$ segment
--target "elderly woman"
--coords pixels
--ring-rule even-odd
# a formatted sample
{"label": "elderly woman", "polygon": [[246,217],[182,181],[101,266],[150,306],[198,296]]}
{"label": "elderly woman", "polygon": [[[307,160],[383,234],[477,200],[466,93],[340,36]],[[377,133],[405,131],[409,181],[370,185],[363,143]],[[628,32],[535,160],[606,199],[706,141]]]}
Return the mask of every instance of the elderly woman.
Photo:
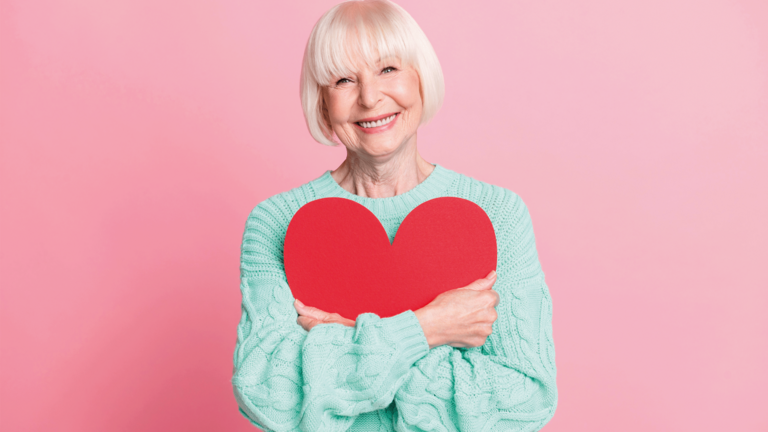
{"label": "elderly woman", "polygon": [[[309,132],[321,144],[346,146],[347,158],[334,172],[329,170],[316,179],[259,203],[249,216],[243,238],[241,264],[242,317],[239,324],[232,382],[241,414],[265,431],[484,431],[539,430],[554,414],[557,398],[551,319],[551,301],[537,255],[530,217],[523,201],[509,190],[473,179],[422,159],[417,148],[417,129],[437,113],[443,98],[443,80],[440,65],[428,39],[408,13],[390,1],[349,1],[331,8],[315,25],[305,49],[301,81],[301,99]],[[283,242],[290,219],[306,203],[323,197],[343,197],[360,203],[377,216],[392,241],[400,224],[412,209],[428,200],[448,195],[476,202],[490,217],[497,239],[497,270],[465,287],[451,287],[424,308],[383,318],[371,313],[360,314],[354,321],[294,300],[283,267]]]}

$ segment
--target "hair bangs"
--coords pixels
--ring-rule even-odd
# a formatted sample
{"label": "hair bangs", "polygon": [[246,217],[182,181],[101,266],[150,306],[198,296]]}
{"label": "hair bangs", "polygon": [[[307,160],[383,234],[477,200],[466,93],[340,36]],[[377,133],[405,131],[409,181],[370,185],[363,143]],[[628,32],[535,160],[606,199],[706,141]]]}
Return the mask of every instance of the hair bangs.
{"label": "hair bangs", "polygon": [[[313,64],[310,68],[313,72],[315,81],[322,86],[330,85],[336,79],[356,73],[363,64],[372,68],[389,58],[397,58],[405,65],[414,66],[417,48],[412,42],[408,27],[400,15],[384,8],[377,7],[374,1],[361,13],[357,14],[346,11],[341,11],[327,22],[327,27],[323,33],[325,37],[314,41],[314,58],[309,59]],[[354,7],[360,7],[358,2],[350,2],[339,5]]]}

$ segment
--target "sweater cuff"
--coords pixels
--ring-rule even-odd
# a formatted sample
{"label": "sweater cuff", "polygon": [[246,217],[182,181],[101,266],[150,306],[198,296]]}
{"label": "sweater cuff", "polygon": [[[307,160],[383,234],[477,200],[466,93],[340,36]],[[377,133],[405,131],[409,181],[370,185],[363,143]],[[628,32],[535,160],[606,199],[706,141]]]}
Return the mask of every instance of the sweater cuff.
{"label": "sweater cuff", "polygon": [[420,323],[413,311],[408,310],[397,315],[382,319],[386,334],[391,335],[392,342],[396,345],[401,354],[402,361],[409,368],[418,360],[428,354],[430,348]]}

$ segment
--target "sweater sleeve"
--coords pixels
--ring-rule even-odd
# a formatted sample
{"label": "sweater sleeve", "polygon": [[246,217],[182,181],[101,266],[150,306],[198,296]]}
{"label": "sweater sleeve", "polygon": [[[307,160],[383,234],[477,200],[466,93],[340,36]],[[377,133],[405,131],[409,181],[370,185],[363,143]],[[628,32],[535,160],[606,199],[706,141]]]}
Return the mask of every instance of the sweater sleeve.
{"label": "sweater sleeve", "polygon": [[493,288],[499,293],[498,317],[494,324],[492,333],[481,348],[456,348],[446,345],[433,348],[411,368],[409,379],[397,392],[395,398],[397,408],[396,431],[537,431],[553,417],[557,402],[556,373],[551,321],[551,301],[538,258],[530,217],[526,207],[520,198],[516,196],[498,217],[504,223],[497,230],[499,245],[498,276]]}
{"label": "sweater sleeve", "polygon": [[383,320],[374,314],[360,314],[353,328],[338,324],[318,324],[307,333],[296,321],[298,317],[284,271],[282,246],[290,215],[267,200],[256,207],[248,218],[242,244],[241,271],[242,314],[237,330],[232,384],[240,412],[255,425],[266,431],[345,431],[360,414],[385,408],[392,402],[396,391],[407,377],[409,368],[430,349],[418,320],[411,310]]}

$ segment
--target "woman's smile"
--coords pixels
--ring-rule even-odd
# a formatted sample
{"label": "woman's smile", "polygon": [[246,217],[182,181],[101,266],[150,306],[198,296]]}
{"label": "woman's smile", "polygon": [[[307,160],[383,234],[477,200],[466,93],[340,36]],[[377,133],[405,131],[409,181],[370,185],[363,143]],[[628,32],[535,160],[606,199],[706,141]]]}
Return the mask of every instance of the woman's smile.
{"label": "woman's smile", "polygon": [[368,134],[373,134],[387,131],[393,127],[400,113],[392,113],[375,117],[367,118],[354,123],[357,128]]}
{"label": "woman's smile", "polygon": [[419,73],[412,65],[404,64],[399,57],[389,56],[372,65],[358,61],[358,69],[343,76],[334,76],[331,84],[323,87],[323,103],[328,126],[353,156],[388,158],[395,154],[409,151],[416,146],[416,135],[422,116],[422,104]]}

